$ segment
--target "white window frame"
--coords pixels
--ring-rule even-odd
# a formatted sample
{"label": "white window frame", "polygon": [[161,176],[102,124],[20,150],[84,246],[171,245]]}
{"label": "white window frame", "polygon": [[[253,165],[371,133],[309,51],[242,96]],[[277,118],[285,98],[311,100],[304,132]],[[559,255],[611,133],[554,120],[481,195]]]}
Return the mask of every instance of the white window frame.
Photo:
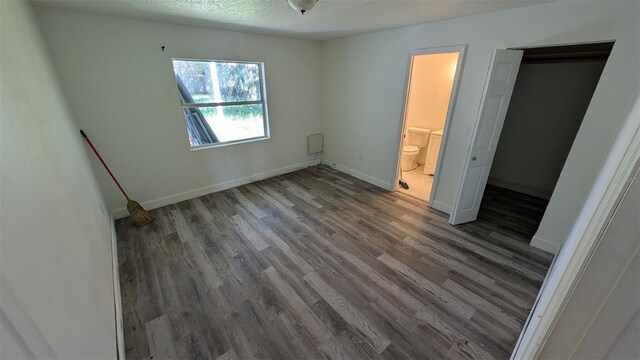
{"label": "white window frame", "polygon": [[[265,64],[261,61],[216,60],[210,59],[176,58],[172,58],[172,69],[175,78],[175,71],[173,68],[173,61],[214,62],[244,64],[253,64],[258,65],[261,96],[261,100],[249,101],[222,102],[200,103],[188,103],[182,104],[180,101],[181,109],[192,108],[223,106],[241,105],[262,104],[264,135],[256,137],[206,144],[195,146],[189,145],[191,151],[195,151],[205,149],[252,142],[266,140],[270,139],[270,130],[268,112],[265,76]],[[190,131],[185,127],[188,137]]]}

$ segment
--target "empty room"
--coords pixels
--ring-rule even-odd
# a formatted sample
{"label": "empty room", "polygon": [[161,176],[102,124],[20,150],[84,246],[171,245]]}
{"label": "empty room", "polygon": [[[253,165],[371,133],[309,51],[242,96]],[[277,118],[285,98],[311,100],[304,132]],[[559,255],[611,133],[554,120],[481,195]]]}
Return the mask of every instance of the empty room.
{"label": "empty room", "polygon": [[640,359],[640,1],[630,0],[417,0],[199,0],[4,0],[0,8],[0,359]]}

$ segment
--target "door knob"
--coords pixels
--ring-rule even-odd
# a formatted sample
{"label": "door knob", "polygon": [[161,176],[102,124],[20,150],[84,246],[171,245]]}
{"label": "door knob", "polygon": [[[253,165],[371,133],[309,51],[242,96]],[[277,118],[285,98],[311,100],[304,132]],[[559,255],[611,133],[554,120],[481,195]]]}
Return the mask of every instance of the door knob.
{"label": "door knob", "polygon": [[472,161],[476,161],[477,160],[476,156],[473,156],[472,159]]}

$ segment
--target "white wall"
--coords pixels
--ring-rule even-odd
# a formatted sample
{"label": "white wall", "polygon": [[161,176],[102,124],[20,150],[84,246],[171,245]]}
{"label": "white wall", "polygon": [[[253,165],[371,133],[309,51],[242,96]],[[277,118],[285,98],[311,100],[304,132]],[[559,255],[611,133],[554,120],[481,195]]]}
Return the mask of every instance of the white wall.
{"label": "white wall", "polygon": [[407,108],[407,127],[421,127],[428,128],[434,131],[443,129],[449,104],[458,57],[459,53],[445,53],[441,54],[435,54],[419,55],[414,58],[410,84],[409,97]]}
{"label": "white wall", "polygon": [[[152,207],[168,204],[188,197],[195,196],[295,167],[307,165],[315,157],[306,155],[306,136],[321,130],[320,119],[320,46],[319,42],[175,25],[39,8],[37,12],[49,48],[71,107],[80,126],[85,129],[132,197]],[[180,107],[171,62],[172,57],[203,59],[247,60],[264,61],[271,132],[271,140],[194,151],[190,151],[183,117]],[[96,161],[92,161],[109,209],[121,208],[126,203]],[[166,46],[166,52],[159,50],[162,45]]]}
{"label": "white wall", "polygon": [[[449,208],[454,200],[470,141],[470,136],[476,117],[492,49],[572,43],[616,39],[616,43],[557,185],[558,190],[552,198],[537,235],[547,250],[555,251],[567,236],[628,105],[640,75],[639,43],[636,36],[640,31],[640,1],[560,1],[552,3],[488,14],[408,27],[340,39],[323,43],[323,124],[325,135],[324,161],[339,165],[376,183],[392,188],[395,173],[408,53],[412,49],[463,44],[469,44],[441,171],[441,180],[432,202]],[[364,154],[364,161],[357,155]]]}
{"label": "white wall", "polygon": [[564,63],[526,64],[521,65],[490,173],[489,182],[501,186],[535,196],[549,199],[554,189],[599,79],[605,64],[604,62],[568,62]]}
{"label": "white wall", "polygon": [[[540,359],[600,359],[604,358],[640,307],[640,221],[640,174],[636,173],[634,179],[620,179],[633,182],[612,218],[599,244],[567,303],[550,336],[540,353]],[[625,345],[638,345],[638,338],[634,343]]]}
{"label": "white wall", "polygon": [[[0,125],[0,196],[1,200],[0,225],[0,272],[2,276],[2,293],[0,299],[0,309],[9,321],[3,321],[3,335],[14,328],[36,357],[48,357],[45,349],[61,359],[113,359],[116,355],[115,323],[111,257],[110,218],[100,194],[76,126],[68,109],[38,30],[31,7],[26,1],[0,1]],[[18,354],[15,347],[4,348],[5,340],[0,357]]]}
{"label": "white wall", "polygon": [[[435,54],[418,55],[414,56],[407,104],[407,127],[417,127],[426,128],[432,131],[443,130],[449,105],[459,53],[442,53]],[[421,150],[417,161],[422,164],[426,161],[426,147]]]}
{"label": "white wall", "polygon": [[13,335],[7,327],[5,323],[0,323],[0,355],[4,359],[27,359],[31,354],[26,353],[23,349],[18,343],[17,339],[14,339]]}
{"label": "white wall", "polygon": [[605,356],[605,359],[636,359],[640,358],[640,342],[637,341],[640,339],[640,310],[638,310],[628,323],[624,330],[618,337]]}

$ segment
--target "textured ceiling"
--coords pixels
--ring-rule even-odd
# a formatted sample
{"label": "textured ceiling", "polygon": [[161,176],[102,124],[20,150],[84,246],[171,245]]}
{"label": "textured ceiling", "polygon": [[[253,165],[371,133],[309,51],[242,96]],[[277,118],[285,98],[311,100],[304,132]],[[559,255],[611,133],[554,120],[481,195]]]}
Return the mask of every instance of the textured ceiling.
{"label": "textured ceiling", "polygon": [[322,40],[378,30],[460,17],[549,2],[555,0],[320,0],[312,10],[303,15],[295,11],[288,5],[287,0],[31,0],[37,6],[48,7],[180,24],[210,27],[214,28],[270,34]]}

